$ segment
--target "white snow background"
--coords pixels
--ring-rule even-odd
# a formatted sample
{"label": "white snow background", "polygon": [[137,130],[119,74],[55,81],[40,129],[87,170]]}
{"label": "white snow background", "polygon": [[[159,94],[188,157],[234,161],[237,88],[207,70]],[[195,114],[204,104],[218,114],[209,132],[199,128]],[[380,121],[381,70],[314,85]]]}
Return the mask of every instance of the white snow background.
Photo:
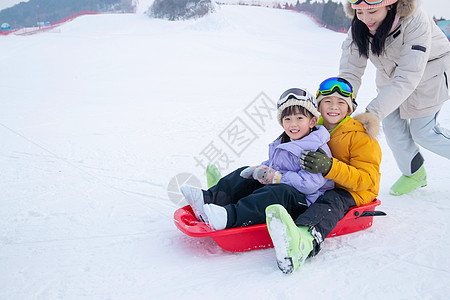
{"label": "white snow background", "polygon": [[[352,234],[327,239],[320,254],[306,262],[301,270],[289,276],[282,274],[276,266],[274,249],[237,253],[222,250],[210,238],[194,238],[184,235],[175,227],[172,216],[178,206],[170,200],[167,191],[170,180],[179,173],[192,173],[206,187],[204,171],[195,160],[211,141],[219,143],[219,134],[263,92],[274,101],[289,87],[306,87],[314,93],[320,81],[337,74],[340,48],[345,35],[320,28],[305,15],[289,11],[245,6],[222,6],[217,12],[199,20],[174,22],[152,19],[143,14],[100,15],[80,17],[60,27],[58,31],[29,36],[9,35],[0,39],[0,299],[447,299],[450,291],[450,200],[450,161],[424,150],[429,186],[400,197],[388,195],[389,187],[401,175],[381,132],[379,138],[383,153],[380,198],[386,217],[375,217],[372,228]],[[233,159],[224,173],[241,166],[258,164],[267,158],[268,144],[283,131],[274,118],[253,143],[239,157],[223,146],[223,152]],[[373,67],[368,67],[358,99],[360,113],[376,94]],[[450,129],[450,105],[446,103],[440,113],[440,123]]]}

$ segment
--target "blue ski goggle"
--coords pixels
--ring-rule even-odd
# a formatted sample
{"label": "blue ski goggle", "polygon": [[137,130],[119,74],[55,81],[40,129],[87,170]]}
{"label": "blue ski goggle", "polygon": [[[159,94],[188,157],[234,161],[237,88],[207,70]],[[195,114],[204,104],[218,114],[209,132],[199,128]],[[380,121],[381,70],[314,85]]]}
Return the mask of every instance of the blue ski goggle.
{"label": "blue ski goggle", "polygon": [[353,100],[353,89],[351,85],[346,79],[338,77],[333,77],[327,79],[321,83],[317,92],[316,97],[316,98],[321,94],[325,96],[337,92],[341,95],[345,97],[351,97]]}
{"label": "blue ski goggle", "polygon": [[316,97],[316,98],[320,95],[321,95],[325,96],[333,94],[335,92],[345,97],[350,97],[355,108],[356,108],[357,104],[353,96],[353,88],[351,84],[345,79],[340,77],[333,77],[327,79],[321,83],[317,92]]}

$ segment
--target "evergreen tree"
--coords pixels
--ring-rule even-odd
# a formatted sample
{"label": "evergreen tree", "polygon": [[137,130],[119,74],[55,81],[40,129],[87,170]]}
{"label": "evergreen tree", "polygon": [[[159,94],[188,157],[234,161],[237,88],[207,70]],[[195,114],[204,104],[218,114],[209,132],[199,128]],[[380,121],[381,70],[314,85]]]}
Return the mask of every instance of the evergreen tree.
{"label": "evergreen tree", "polygon": [[321,20],[326,24],[338,28],[347,29],[350,27],[351,21],[350,19],[346,17],[342,3],[337,3],[330,0],[326,2],[318,2],[320,1],[313,2],[310,0],[306,0],[305,2],[301,3],[297,0],[296,9],[302,11],[307,11],[309,12]]}
{"label": "evergreen tree", "polygon": [[347,29],[350,25],[350,21],[346,16],[344,11],[343,6],[341,3],[337,3],[330,0],[328,0],[328,2],[324,4],[322,16],[322,20],[327,24],[337,28],[345,28]]}
{"label": "evergreen tree", "polygon": [[211,0],[155,0],[148,12],[151,17],[160,18],[171,20],[187,19],[201,17],[207,14],[212,11],[214,11],[214,7]]}

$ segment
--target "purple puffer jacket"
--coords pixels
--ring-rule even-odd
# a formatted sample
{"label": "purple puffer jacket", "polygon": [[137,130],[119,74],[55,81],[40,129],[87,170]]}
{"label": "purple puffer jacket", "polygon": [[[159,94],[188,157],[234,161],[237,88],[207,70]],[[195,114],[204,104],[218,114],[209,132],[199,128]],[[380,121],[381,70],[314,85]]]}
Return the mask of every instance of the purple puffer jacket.
{"label": "purple puffer jacket", "polygon": [[316,126],[317,130],[313,131],[302,139],[281,144],[281,139],[279,139],[269,145],[269,160],[263,162],[262,164],[270,167],[278,171],[282,174],[281,182],[292,186],[302,193],[306,195],[308,206],[316,201],[316,199],[326,191],[334,188],[334,182],[323,177],[322,173],[316,174],[310,173],[301,168],[299,162],[299,157],[303,150],[316,151],[320,146],[331,158],[331,152],[327,144],[330,138],[329,131],[323,126]]}

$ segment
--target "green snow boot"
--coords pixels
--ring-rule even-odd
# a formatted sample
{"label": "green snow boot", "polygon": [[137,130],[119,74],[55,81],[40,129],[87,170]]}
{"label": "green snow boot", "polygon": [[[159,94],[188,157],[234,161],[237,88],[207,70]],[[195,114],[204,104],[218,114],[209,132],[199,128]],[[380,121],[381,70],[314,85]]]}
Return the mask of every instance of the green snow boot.
{"label": "green snow boot", "polygon": [[391,188],[390,190],[390,194],[392,195],[396,195],[396,196],[405,194],[410,192],[420,187],[423,187],[427,185],[426,174],[426,172],[423,165],[416,173],[410,176],[408,176],[402,175],[395,183]]}
{"label": "green snow boot", "polygon": [[211,187],[216,185],[221,178],[221,175],[219,171],[215,165],[208,165],[206,171],[208,188],[212,188]]}
{"label": "green snow boot", "polygon": [[283,206],[276,204],[275,205],[271,205],[266,208],[266,221],[268,229],[270,235],[275,249],[277,262],[279,268],[284,274],[289,274],[300,268],[313,249],[313,242],[314,238],[309,231],[307,226],[297,226],[292,219],[292,218]]}

